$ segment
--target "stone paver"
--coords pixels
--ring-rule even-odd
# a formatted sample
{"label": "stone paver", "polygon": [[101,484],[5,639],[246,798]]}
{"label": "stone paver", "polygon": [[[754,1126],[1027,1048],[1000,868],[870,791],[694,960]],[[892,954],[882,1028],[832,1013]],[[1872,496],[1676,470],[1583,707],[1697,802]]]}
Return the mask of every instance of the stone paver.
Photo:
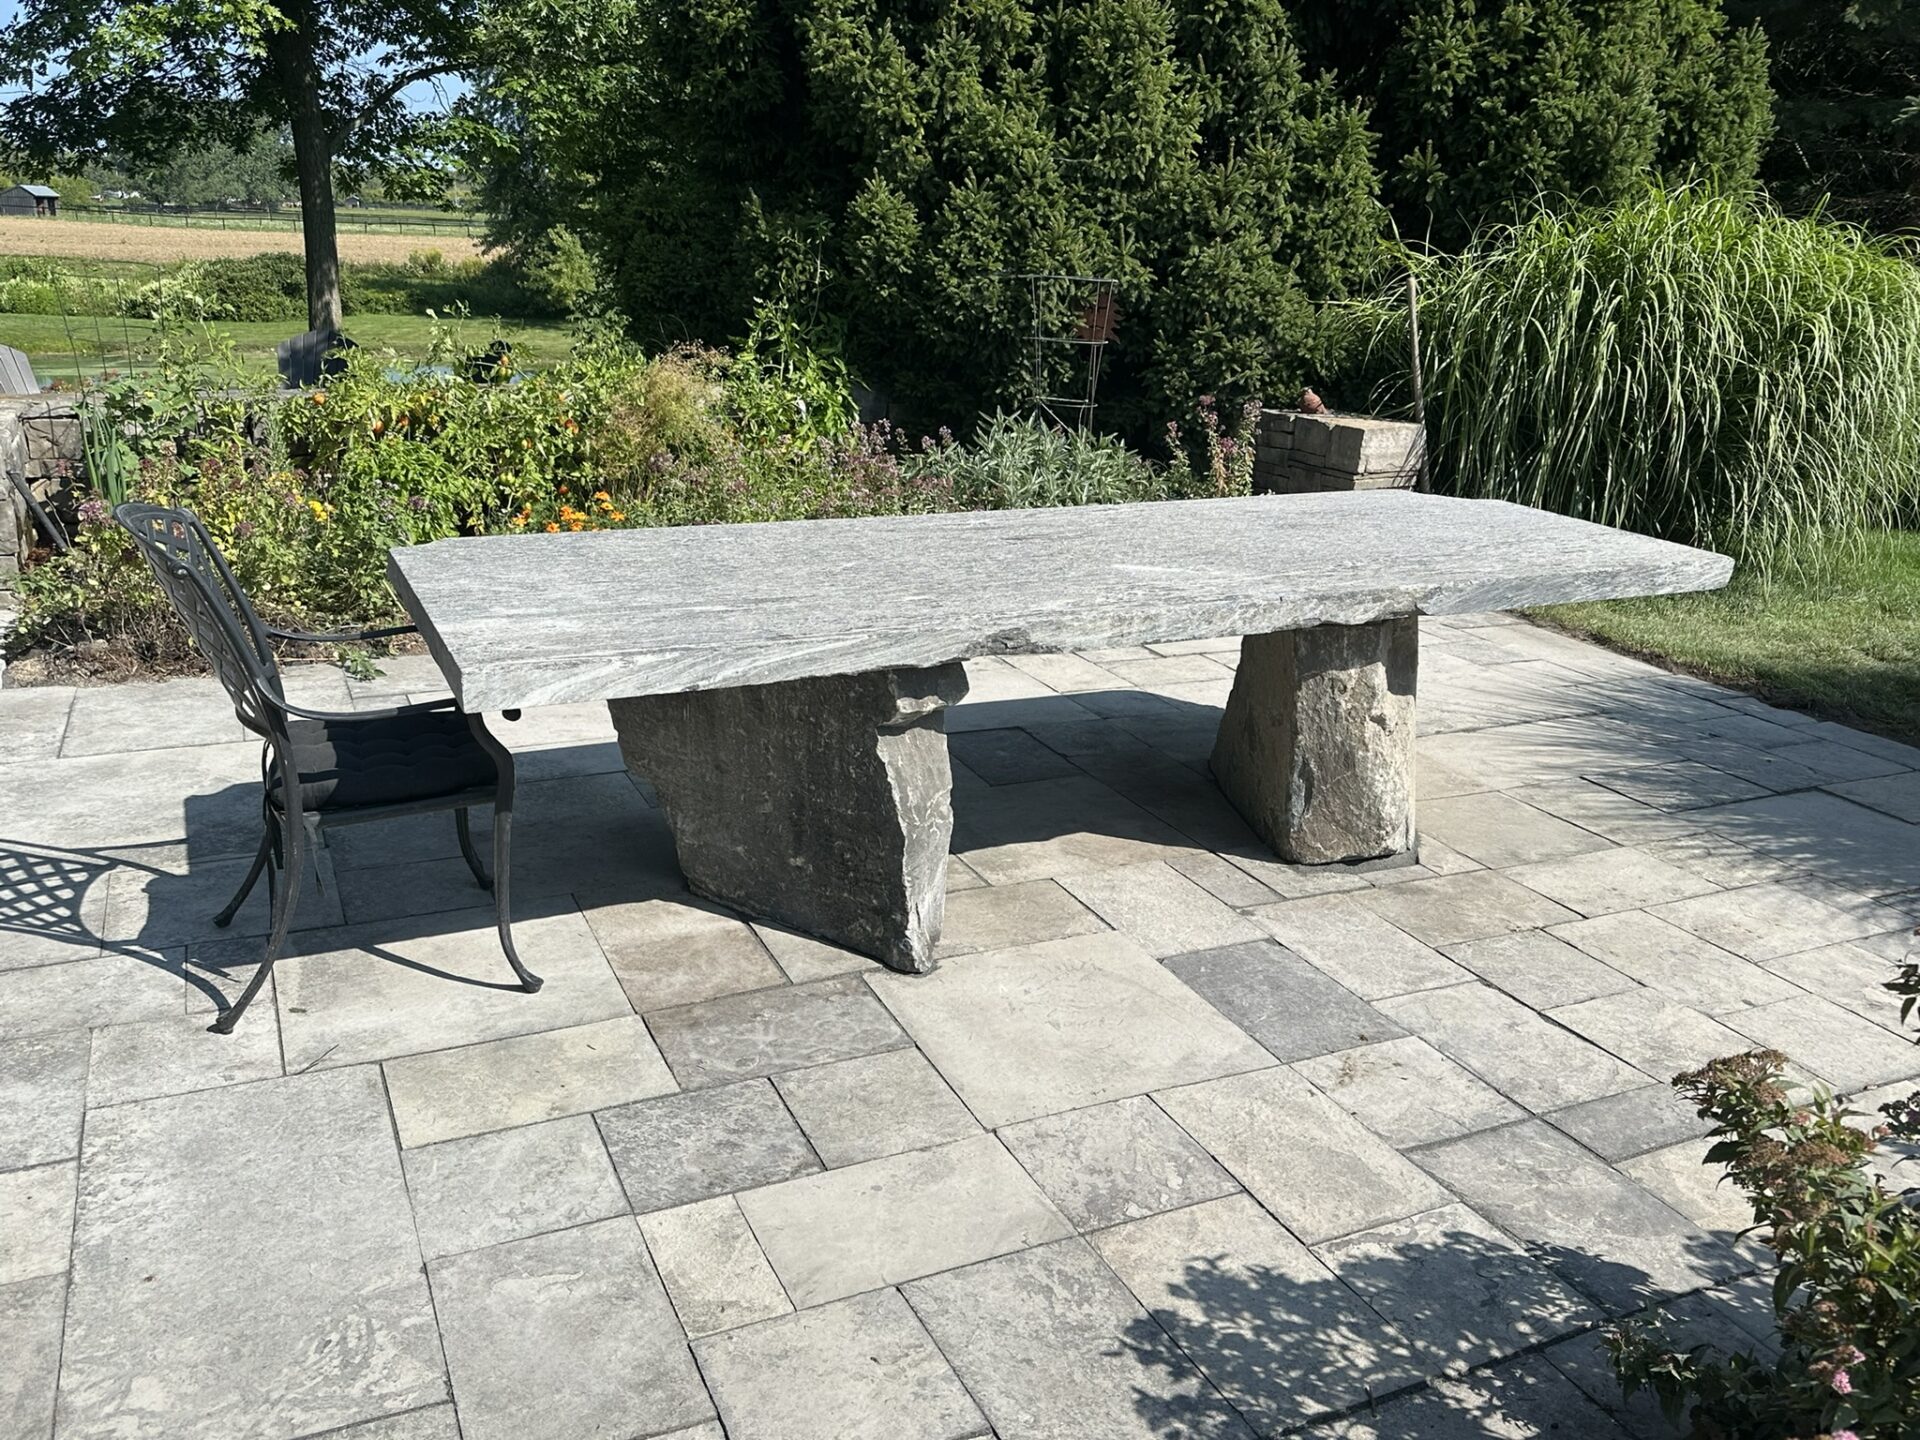
{"label": "stone paver", "polygon": [[1714,887],[1698,875],[1668,863],[1635,848],[1618,848],[1569,858],[1515,866],[1509,873],[1513,879],[1582,915],[1594,916],[1686,899],[1710,892]]}
{"label": "stone paver", "polygon": [[1161,957],[1262,939],[1262,929],[1166,863],[1153,862],[1094,873],[1066,877],[1062,883],[1074,896],[1114,928],[1136,939],[1152,956]]}
{"label": "stone paver", "polygon": [[949,894],[938,954],[943,958],[986,950],[995,950],[1108,929],[1107,923],[1055,881],[1049,879],[1016,884],[972,888]]}
{"label": "stone paver", "polygon": [[820,1065],[775,1076],[774,1084],[825,1164],[836,1167],[942,1143],[978,1133],[979,1125],[947,1084],[916,1049],[907,1048]]}
{"label": "stone paver", "polygon": [[786,978],[751,926],[739,918],[691,897],[654,898],[616,904],[595,904],[592,897],[583,897],[583,907],[595,936],[636,1011],[645,1012],[707,1000],[726,994],[781,984]]}
{"label": "stone paver", "polygon": [[713,1415],[712,1405],[634,1221],[623,1217],[483,1249],[435,1262],[429,1268],[464,1440],[586,1440],[590,1437],[656,1435],[688,1427]]}
{"label": "stone paver", "polygon": [[89,1046],[86,1032],[68,1031],[0,1042],[0,1170],[23,1168],[72,1157],[77,1154],[86,1089]]}
{"label": "stone paver", "polygon": [[1605,962],[1612,969],[1679,1003],[1714,1015],[1792,997],[1793,989],[1764,969],[1647,911],[1630,910],[1555,927],[1550,934]]}
{"label": "stone paver", "polygon": [[0,1435],[12,1440],[40,1440],[52,1433],[67,1281],[62,1273],[0,1285],[0,1354],[8,1357],[0,1369]]}
{"label": "stone paver", "polygon": [[1365,1000],[1374,1000],[1462,981],[1470,977],[1439,953],[1347,896],[1331,895],[1303,898],[1260,908],[1254,913],[1267,930],[1286,947]]}
{"label": "stone paver", "polygon": [[1884,906],[1866,904],[1843,906],[1786,885],[1766,883],[1659,906],[1649,912],[1744,958],[1760,961],[1901,927],[1901,915]]}
{"label": "stone paver", "polygon": [[1822,790],[1748,800],[1703,812],[1701,818],[1716,831],[1781,862],[1844,887],[1876,895],[1911,889],[1914,869],[1911,857],[1920,841],[1920,827]]}
{"label": "stone paver", "polygon": [[1377,1412],[1341,1420],[1312,1433],[1316,1440],[1502,1440],[1543,1440],[1578,1437],[1582,1440],[1623,1440],[1626,1434],[1570,1381],[1541,1358],[1532,1357],[1455,1381],[1443,1381],[1382,1406]]}
{"label": "stone paver", "polygon": [[1293,1061],[1395,1037],[1405,1032],[1384,1014],[1270,939],[1172,957],[1165,966],[1281,1061]]}
{"label": "stone paver", "polygon": [[1492,871],[1477,871],[1375,889],[1355,897],[1392,923],[1430,946],[1440,947],[1579,918],[1573,912]]}
{"label": "stone paver", "polygon": [[596,1119],[634,1211],[641,1215],[819,1170],[821,1163],[770,1082],[760,1079],[703,1091],[663,1096],[600,1112]]}
{"label": "stone paver", "polygon": [[889,1288],[709,1338],[697,1344],[696,1353],[731,1440],[959,1440],[988,1434],[986,1420],[898,1292]]}
{"label": "stone paver", "polygon": [[1155,1097],[1176,1121],[1297,1236],[1311,1244],[1436,1207],[1448,1199],[1423,1173],[1298,1076],[1287,1069],[1274,1069],[1162,1092]]}
{"label": "stone paver", "polygon": [[984,1125],[996,1126],[1158,1088],[1257,1068],[1273,1062],[1269,1054],[1124,936],[1108,933],[971,956],[924,977],[876,973],[870,981],[910,1035]]}
{"label": "stone paver", "polygon": [[1496,868],[1607,849],[1608,840],[1499,792],[1483,792],[1427,802],[1420,807],[1418,819],[1421,830],[1485,866]]}
{"label": "stone paver", "polygon": [[1404,1037],[1296,1062],[1292,1068],[1395,1148],[1406,1148],[1525,1118],[1523,1109],[1418,1037]]}
{"label": "stone paver", "polygon": [[726,1195],[641,1217],[640,1225],[650,1253],[685,1330],[691,1336],[708,1335],[792,1312],[792,1306],[733,1197]]}
{"label": "stone paver", "polygon": [[[1900,1030],[1900,998],[1884,987],[1898,973],[1894,961],[1860,944],[1845,942],[1767,961],[1764,968],[1785,981],[1890,1029]],[[1793,998],[1788,992],[1773,998]],[[1904,943],[1895,954],[1904,954]]]}
{"label": "stone paver", "polygon": [[1634,987],[1634,980],[1544,931],[1523,931],[1447,946],[1446,953],[1475,975],[1531,1007],[1541,1009],[1572,1003]]}
{"label": "stone paver", "polygon": [[624,1213],[628,1205],[591,1117],[577,1116],[430,1145],[406,1152],[403,1159],[424,1255],[428,1260]]}
{"label": "stone paver", "polygon": [[1608,1161],[1618,1162],[1683,1139],[1706,1134],[1713,1122],[1701,1118],[1693,1105],[1679,1096],[1668,1083],[1658,1083],[1547,1112],[1543,1117]]}
{"label": "stone paver", "polygon": [[1725,1016],[1726,1023],[1755,1045],[1782,1051],[1838,1092],[1848,1092],[1901,1079],[1920,1076],[1920,1049],[1909,1036],[1896,1035],[1819,996],[1805,995]]}
{"label": "stone paver", "polygon": [[74,1220],[76,1167],[69,1161],[39,1167],[0,1173],[0,1214],[8,1218],[0,1230],[0,1285],[66,1271]]}
{"label": "stone paver", "polygon": [[903,1032],[859,977],[846,975],[808,985],[753,991],[652,1014],[647,1024],[681,1087],[695,1089],[855,1057],[909,1044]]}
{"label": "stone paver", "polygon": [[627,1016],[593,1023],[387,1061],[383,1067],[402,1145],[409,1147],[596,1110],[671,1092],[678,1088],[641,1020]]}
{"label": "stone paver", "polygon": [[1252,1432],[1084,1240],[1071,1240],[996,1259],[909,1284],[903,1290],[916,1314],[1000,1435],[1029,1440],[1081,1440],[1089,1434],[1119,1440],[1160,1440],[1173,1433],[1199,1440],[1252,1440]]}
{"label": "stone paver", "polygon": [[[179,1437],[250,1433],[304,1434],[446,1399],[440,1346],[378,1071],[359,1067],[157,1099],[98,1111],[88,1119],[59,1392],[63,1431],[72,1436]],[[350,1365],[322,1360],[327,1355],[354,1357]]]}
{"label": "stone paver", "polygon": [[1053,1202],[1079,1230],[1085,1232],[1232,1193],[1238,1185],[1149,1098],[1136,1097],[1003,1127],[999,1137]]}
{"label": "stone paver", "polygon": [[810,1306],[1026,1248],[1071,1234],[1071,1227],[994,1136],[985,1136],[863,1163],[742,1193],[739,1204],[775,1271],[797,1307]]}
{"label": "stone paver", "polygon": [[156,956],[111,955],[95,959],[0,972],[0,1040],[65,1030],[164,1018],[178,1013],[181,1005],[181,968],[177,960]]}
{"label": "stone paver", "polygon": [[1552,1017],[1568,1028],[1623,1059],[1652,1078],[1666,1081],[1683,1071],[1696,1069],[1712,1060],[1753,1048],[1744,1037],[1713,1019],[1644,987],[1553,1010]]}

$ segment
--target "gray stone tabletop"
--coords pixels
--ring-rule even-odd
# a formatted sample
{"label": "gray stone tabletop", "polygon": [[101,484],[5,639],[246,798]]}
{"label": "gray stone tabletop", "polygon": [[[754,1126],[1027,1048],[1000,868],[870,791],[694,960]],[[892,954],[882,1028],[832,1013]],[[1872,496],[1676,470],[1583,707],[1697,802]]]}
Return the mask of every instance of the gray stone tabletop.
{"label": "gray stone tabletop", "polygon": [[1727,557],[1502,502],[1391,492],[1313,494],[1032,510],[451,539],[393,551],[388,573],[465,708],[486,710],[721,688],[943,663],[986,655],[1157,644],[1224,635],[1717,588],[1732,574]]}

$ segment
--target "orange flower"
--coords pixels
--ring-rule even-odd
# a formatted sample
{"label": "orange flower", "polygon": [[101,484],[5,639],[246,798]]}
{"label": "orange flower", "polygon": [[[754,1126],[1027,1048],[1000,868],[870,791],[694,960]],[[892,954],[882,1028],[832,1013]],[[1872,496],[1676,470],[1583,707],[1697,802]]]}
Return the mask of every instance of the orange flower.
{"label": "orange flower", "polygon": [[311,403],[315,405],[323,405],[327,397],[325,390],[320,390],[313,393],[311,397]]}
{"label": "orange flower", "polygon": [[553,522],[548,522],[545,527],[546,533],[557,533],[560,528],[558,524]]}

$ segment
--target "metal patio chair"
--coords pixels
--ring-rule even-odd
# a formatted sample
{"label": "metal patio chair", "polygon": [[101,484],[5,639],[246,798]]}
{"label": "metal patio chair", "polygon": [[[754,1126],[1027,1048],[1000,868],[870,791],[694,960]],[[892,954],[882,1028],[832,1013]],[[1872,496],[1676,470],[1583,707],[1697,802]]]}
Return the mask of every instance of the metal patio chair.
{"label": "metal patio chair", "polygon": [[[227,926],[264,872],[272,901],[271,928],[262,960],[238,998],[209,1028],[229,1034],[267,979],[286,943],[306,864],[328,827],[422,813],[453,811],[461,852],[480,886],[493,892],[500,944],[523,990],[532,994],[543,984],[519,959],[511,932],[509,893],[510,832],[515,780],[513,757],[476,715],[460,713],[451,699],[358,713],[332,713],[305,708],[286,699],[269,638],[318,643],[341,643],[409,633],[411,625],[344,635],[317,635],[269,626],[260,620],[204,526],[190,511],[132,502],[116,508],[115,517],[134,536],[166,595],[233,701],[239,721],[263,740],[263,838],[245,879],[214,924]],[[490,804],[495,808],[493,879],[489,878],[470,836],[469,808]]]}

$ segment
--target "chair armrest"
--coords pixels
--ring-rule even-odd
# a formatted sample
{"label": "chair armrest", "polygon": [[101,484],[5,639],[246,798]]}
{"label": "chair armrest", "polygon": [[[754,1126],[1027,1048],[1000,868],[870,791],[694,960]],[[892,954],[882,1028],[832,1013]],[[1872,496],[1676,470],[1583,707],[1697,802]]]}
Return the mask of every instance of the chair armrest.
{"label": "chair armrest", "polygon": [[366,630],[336,633],[313,633],[288,629],[271,625],[266,626],[267,633],[274,638],[306,643],[331,644],[349,643],[393,637],[404,634],[417,633],[417,626],[409,624],[400,626],[375,628]]}
{"label": "chair armrest", "polygon": [[357,720],[390,719],[403,716],[457,708],[455,697],[447,696],[435,700],[373,710],[338,712],[311,709],[280,698],[275,698],[273,704],[289,715],[313,720],[350,722]]}

